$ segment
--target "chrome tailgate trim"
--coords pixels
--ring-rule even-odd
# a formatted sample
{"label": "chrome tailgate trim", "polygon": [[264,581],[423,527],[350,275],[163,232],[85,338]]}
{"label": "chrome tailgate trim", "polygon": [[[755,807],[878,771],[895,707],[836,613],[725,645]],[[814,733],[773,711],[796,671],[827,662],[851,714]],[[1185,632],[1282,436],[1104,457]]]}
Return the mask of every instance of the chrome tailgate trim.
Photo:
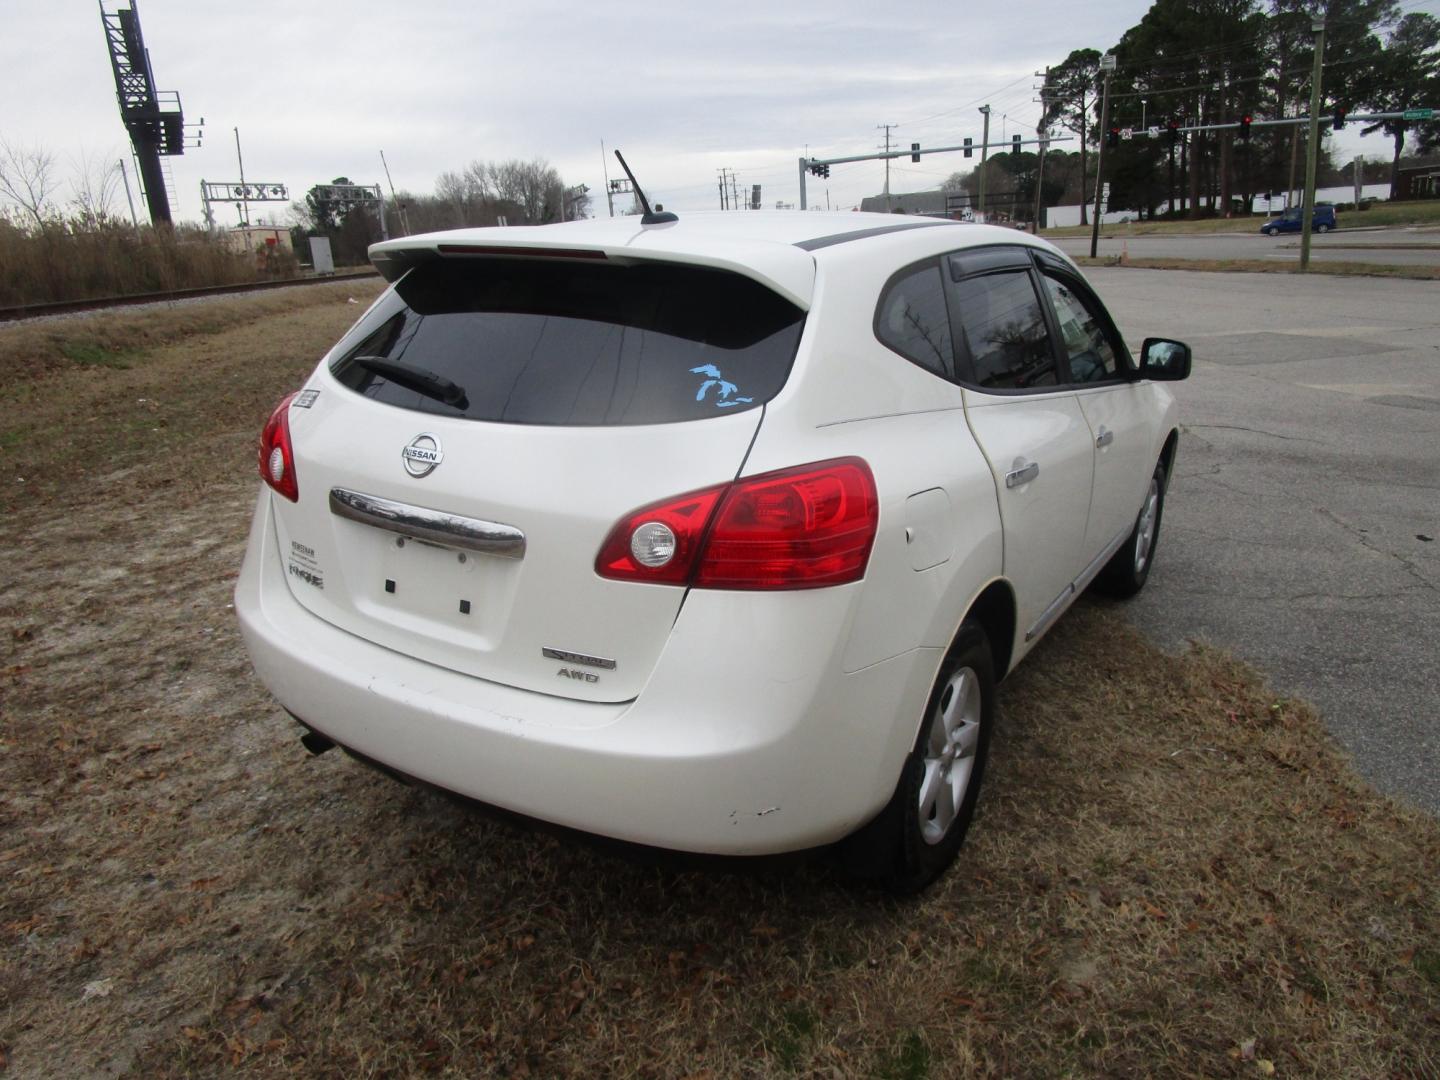
{"label": "chrome tailgate trim", "polygon": [[464,549],[503,558],[523,559],[526,549],[526,537],[522,531],[509,525],[442,512],[335,487],[329,492],[329,506],[332,513],[346,519],[405,536],[445,546]]}

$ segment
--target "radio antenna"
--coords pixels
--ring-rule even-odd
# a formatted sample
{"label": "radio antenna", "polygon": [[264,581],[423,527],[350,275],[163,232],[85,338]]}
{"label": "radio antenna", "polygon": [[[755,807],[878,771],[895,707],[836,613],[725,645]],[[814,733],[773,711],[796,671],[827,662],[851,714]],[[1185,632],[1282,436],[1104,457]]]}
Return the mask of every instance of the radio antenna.
{"label": "radio antenna", "polygon": [[652,210],[649,202],[639,184],[620,151],[616,149],[614,153],[630,181],[643,210],[641,225],[651,225],[678,221],[678,215],[672,212]]}

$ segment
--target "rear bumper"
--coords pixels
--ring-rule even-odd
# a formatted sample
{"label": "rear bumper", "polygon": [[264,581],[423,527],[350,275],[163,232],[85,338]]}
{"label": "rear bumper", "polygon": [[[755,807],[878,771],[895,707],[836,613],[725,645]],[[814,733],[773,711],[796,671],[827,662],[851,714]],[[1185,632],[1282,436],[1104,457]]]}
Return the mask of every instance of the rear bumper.
{"label": "rear bumper", "polygon": [[292,598],[278,553],[269,492],[262,487],[236,594],[236,612],[257,673],[281,704],[334,740],[401,773],[515,813],[623,841],[688,852],[753,855],[802,850],[838,840],[867,822],[889,800],[922,713],[941,650],[918,649],[846,675],[841,662],[858,586],[774,594],[695,591],[688,598],[643,692],[631,703],[595,704],[510,688],[415,660],[342,631],[312,615]]}

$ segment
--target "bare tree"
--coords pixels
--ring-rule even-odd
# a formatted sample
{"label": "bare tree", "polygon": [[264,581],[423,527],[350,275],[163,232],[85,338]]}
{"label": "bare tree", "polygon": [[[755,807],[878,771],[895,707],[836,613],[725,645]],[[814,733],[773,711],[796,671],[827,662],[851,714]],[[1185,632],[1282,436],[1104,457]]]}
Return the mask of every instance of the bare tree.
{"label": "bare tree", "polygon": [[85,225],[92,227],[102,223],[113,216],[122,181],[119,162],[111,150],[97,160],[82,149],[78,158],[72,160],[73,173],[70,182],[72,208]]}
{"label": "bare tree", "polygon": [[498,199],[515,205],[524,224],[541,224],[560,219],[563,184],[557,171],[542,159],[527,162],[516,159],[489,166],[488,175]]}
{"label": "bare tree", "polygon": [[461,175],[465,198],[472,203],[481,203],[494,197],[494,175],[496,167],[477,160],[468,164]]}
{"label": "bare tree", "polygon": [[0,195],[20,208],[33,219],[37,227],[44,225],[57,184],[53,155],[39,146],[25,147],[0,137]]}

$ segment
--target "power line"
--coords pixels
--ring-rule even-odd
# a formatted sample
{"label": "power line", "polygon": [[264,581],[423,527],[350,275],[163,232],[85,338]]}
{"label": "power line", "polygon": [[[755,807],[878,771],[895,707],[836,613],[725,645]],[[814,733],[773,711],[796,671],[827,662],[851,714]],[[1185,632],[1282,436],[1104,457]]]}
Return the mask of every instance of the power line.
{"label": "power line", "polygon": [[919,125],[938,118],[955,114],[982,103],[991,98],[995,97],[1021,82],[1032,77],[1027,74],[994,90],[981,95],[959,106],[925,117],[916,120],[904,121],[896,125],[910,127]]}

